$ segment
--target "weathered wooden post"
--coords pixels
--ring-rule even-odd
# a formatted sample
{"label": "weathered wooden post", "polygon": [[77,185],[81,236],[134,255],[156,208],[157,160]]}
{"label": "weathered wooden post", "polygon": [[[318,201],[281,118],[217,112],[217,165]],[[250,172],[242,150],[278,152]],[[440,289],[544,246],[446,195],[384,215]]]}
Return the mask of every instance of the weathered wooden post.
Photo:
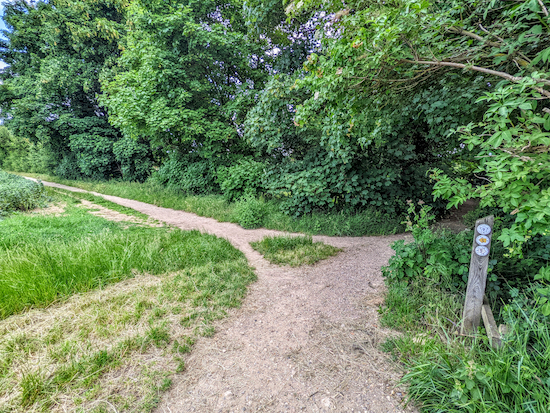
{"label": "weathered wooden post", "polygon": [[469,274],[463,316],[463,321],[461,330],[461,334],[468,335],[476,332],[479,325],[482,313],[483,299],[485,292],[491,239],[493,230],[494,216],[489,216],[476,221]]}

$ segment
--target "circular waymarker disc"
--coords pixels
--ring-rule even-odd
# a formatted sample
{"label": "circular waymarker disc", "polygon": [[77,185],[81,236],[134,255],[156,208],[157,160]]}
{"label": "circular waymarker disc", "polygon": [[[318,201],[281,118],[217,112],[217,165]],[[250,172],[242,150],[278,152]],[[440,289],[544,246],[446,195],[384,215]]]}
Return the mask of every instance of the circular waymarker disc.
{"label": "circular waymarker disc", "polygon": [[475,253],[479,256],[484,257],[488,255],[489,253],[489,249],[485,246],[477,246],[475,249]]}
{"label": "circular waymarker disc", "polygon": [[483,235],[487,235],[491,233],[491,228],[489,225],[485,224],[480,224],[476,229],[479,234]]}
{"label": "circular waymarker disc", "polygon": [[476,237],[476,243],[479,245],[484,246],[489,244],[490,242],[490,240],[488,236],[484,235],[480,235]]}

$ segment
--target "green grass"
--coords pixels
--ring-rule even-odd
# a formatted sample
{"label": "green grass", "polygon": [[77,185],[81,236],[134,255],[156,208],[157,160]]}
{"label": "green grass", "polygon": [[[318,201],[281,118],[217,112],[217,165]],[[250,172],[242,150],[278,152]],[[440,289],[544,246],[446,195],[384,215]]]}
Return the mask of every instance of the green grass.
{"label": "green grass", "polygon": [[396,282],[389,285],[385,308],[381,309],[383,325],[403,331],[399,337],[390,339],[383,344],[383,349],[391,353],[404,368],[405,374],[402,380],[408,387],[409,400],[418,404],[422,412],[469,412],[473,413],[522,412],[548,412],[550,404],[550,318],[542,316],[528,299],[517,299],[503,308],[499,318],[507,324],[510,331],[500,349],[492,348],[482,327],[477,338],[466,338],[454,335],[454,331],[460,320],[463,297],[449,294],[426,282]]}
{"label": "green grass", "polygon": [[257,221],[254,217],[246,216],[242,218],[242,203],[230,203],[222,196],[217,195],[201,196],[186,195],[174,189],[167,188],[151,182],[142,183],[114,181],[71,181],[49,175],[25,173],[24,175],[76,187],[90,191],[141,201],[163,207],[195,213],[201,216],[210,217],[222,222],[244,223],[245,227],[247,223],[253,222],[252,227],[261,226],[265,228],[289,232],[299,232],[312,235],[319,234],[334,236],[354,236],[395,234],[403,231],[402,217],[384,214],[374,209],[367,210],[359,213],[342,212],[325,214],[321,213],[314,213],[298,218],[294,218],[281,212],[277,202],[272,200],[266,202],[262,201],[256,214],[260,215],[261,220]]}
{"label": "green grass", "polygon": [[153,228],[134,225],[128,222],[116,223],[92,215],[73,198],[52,191],[52,197],[65,208],[61,216],[15,213],[0,223],[0,412],[35,412],[68,410],[78,412],[149,412],[158,404],[161,394],[171,387],[171,373],[185,370],[185,359],[199,336],[213,335],[213,322],[225,316],[228,309],[239,306],[246,292],[247,285],[256,278],[242,253],[231,246],[228,241],[194,231],[186,232],[167,227]]}
{"label": "green grass", "polygon": [[319,261],[335,255],[341,250],[335,247],[319,242],[313,242],[311,237],[273,236],[275,237],[265,237],[260,241],[251,243],[252,247],[263,255],[270,263],[281,265],[289,265],[293,267],[304,265],[311,265]]}
{"label": "green grass", "polygon": [[105,198],[88,193],[74,192],[58,188],[53,189],[51,188],[45,188],[55,193],[64,195],[68,197],[75,198],[81,200],[86,200],[91,202],[95,204],[123,214],[137,217],[142,219],[146,221],[149,219],[149,216],[135,210],[131,208],[125,207],[107,200]]}
{"label": "green grass", "polygon": [[124,230],[121,225],[89,214],[84,210],[70,206],[62,217],[18,215],[0,222],[0,248],[5,251],[0,257],[0,319],[32,307],[44,307],[57,300],[78,292],[86,291],[119,281],[132,276],[132,270],[157,274],[181,269],[191,266],[200,266],[212,259],[222,261],[238,258],[240,253],[232,248],[226,240],[201,235],[198,231],[186,232],[175,229],[154,228],[133,226]]}

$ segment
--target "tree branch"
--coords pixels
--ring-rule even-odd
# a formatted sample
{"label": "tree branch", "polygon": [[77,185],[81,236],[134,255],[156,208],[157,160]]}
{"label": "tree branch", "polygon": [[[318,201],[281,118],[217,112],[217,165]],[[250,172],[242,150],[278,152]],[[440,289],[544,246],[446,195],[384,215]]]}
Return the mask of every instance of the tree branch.
{"label": "tree branch", "polygon": [[[521,82],[525,77],[513,76],[507,73],[472,65],[468,65],[460,63],[441,61],[430,61],[414,60],[402,59],[401,62],[413,64],[431,65],[438,66],[451,67],[470,70],[479,72],[503,78],[512,82],[517,83]],[[541,87],[533,86],[533,88],[546,97],[550,98],[550,92]],[[550,81],[543,79],[532,79],[538,82],[550,85]]]}
{"label": "tree branch", "polygon": [[465,36],[470,37],[474,39],[485,43],[493,47],[499,47],[503,46],[499,43],[490,41],[474,33],[473,33],[454,26],[453,27],[449,27],[447,30],[452,33],[461,34]]}
{"label": "tree branch", "polygon": [[545,16],[548,17],[549,15],[548,11],[544,4],[542,0],[538,0],[539,5],[540,5]]}

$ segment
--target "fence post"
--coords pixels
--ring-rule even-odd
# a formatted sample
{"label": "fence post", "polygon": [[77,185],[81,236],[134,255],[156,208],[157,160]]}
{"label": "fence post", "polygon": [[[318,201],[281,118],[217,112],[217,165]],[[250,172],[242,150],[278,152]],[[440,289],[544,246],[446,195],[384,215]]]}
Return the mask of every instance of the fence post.
{"label": "fence post", "polygon": [[467,288],[462,323],[461,334],[469,335],[476,332],[480,322],[483,302],[483,298],[485,293],[490,247],[494,221],[494,216],[489,216],[476,221]]}

